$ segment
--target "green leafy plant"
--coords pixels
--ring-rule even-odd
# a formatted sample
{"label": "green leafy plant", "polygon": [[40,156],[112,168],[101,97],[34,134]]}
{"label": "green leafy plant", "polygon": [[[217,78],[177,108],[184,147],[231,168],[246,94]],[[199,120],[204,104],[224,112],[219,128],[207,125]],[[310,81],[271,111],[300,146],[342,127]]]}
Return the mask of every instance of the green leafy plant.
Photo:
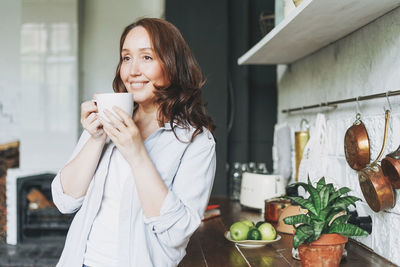
{"label": "green leafy plant", "polygon": [[311,183],[309,178],[307,183],[298,182],[291,186],[302,186],[309,195],[307,199],[303,197],[287,197],[309,211],[305,214],[291,216],[284,219],[286,224],[295,226],[296,232],[293,241],[293,245],[296,249],[303,243],[310,243],[318,239],[322,234],[331,233],[337,233],[346,236],[365,236],[369,235],[366,231],[352,224],[348,223],[350,216],[346,214],[347,208],[351,205],[355,206],[355,202],[361,199],[346,194],[352,190],[346,187],[335,190],[333,184],[326,184],[324,176],[317,183],[315,188]]}

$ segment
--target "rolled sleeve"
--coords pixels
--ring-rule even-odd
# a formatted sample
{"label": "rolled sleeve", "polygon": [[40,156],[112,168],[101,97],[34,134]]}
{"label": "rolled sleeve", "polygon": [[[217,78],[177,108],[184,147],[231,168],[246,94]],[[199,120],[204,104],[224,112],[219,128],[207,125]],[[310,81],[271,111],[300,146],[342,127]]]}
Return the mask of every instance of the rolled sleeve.
{"label": "rolled sleeve", "polygon": [[159,217],[144,218],[144,222],[150,227],[151,231],[155,234],[166,250],[173,254],[173,250],[187,245],[190,237],[199,226],[206,206],[208,202],[214,180],[216,164],[215,149],[215,141],[205,136],[199,140],[195,141],[189,145],[182,158],[172,186],[163,202]]}
{"label": "rolled sleeve", "polygon": [[152,232],[157,234],[161,234],[166,231],[185,215],[184,207],[180,201],[172,191],[169,191],[162,205],[160,212],[160,216],[148,218],[144,218],[144,222],[149,225],[150,225]]}
{"label": "rolled sleeve", "polygon": [[53,198],[54,203],[61,213],[65,214],[72,213],[79,209],[83,203],[84,197],[83,197],[76,199],[64,193],[62,187],[60,179],[60,170],[57,175],[52,182],[51,186]]}

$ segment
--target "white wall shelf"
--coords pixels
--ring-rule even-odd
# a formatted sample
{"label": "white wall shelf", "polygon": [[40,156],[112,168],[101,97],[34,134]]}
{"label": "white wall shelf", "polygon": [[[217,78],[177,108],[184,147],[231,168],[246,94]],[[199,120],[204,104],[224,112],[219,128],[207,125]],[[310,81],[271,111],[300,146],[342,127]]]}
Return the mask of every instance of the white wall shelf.
{"label": "white wall shelf", "polygon": [[369,23],[390,11],[400,6],[400,0],[303,0],[303,2],[294,10],[279,24],[253,47],[237,60],[239,65],[254,64],[286,64],[291,63],[312,53],[338,40]]}

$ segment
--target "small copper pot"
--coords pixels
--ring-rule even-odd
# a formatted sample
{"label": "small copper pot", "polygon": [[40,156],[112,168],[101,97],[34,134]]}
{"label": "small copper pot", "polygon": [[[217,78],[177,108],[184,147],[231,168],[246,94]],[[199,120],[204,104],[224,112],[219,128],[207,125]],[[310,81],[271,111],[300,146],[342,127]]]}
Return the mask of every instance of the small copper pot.
{"label": "small copper pot", "polygon": [[370,144],[368,134],[366,128],[364,124],[361,120],[361,117],[360,113],[357,113],[356,120],[350,128],[346,131],[344,139],[344,148],[346,160],[351,168],[358,171],[362,169],[367,166],[370,162]]}
{"label": "small copper pot", "polygon": [[383,172],[388,178],[391,184],[394,189],[400,189],[400,145],[397,150],[387,155],[386,156],[381,162]]}
{"label": "small copper pot", "polygon": [[359,173],[359,181],[362,192],[366,201],[370,207],[373,211],[377,212],[388,209],[393,208],[395,203],[394,192],[390,182],[384,174],[380,165],[376,163],[372,163],[374,164],[369,165],[361,171]]}
{"label": "small copper pot", "polygon": [[283,209],[288,206],[290,205],[290,200],[279,198],[272,198],[274,199],[269,199],[265,200],[265,208],[264,217],[265,221],[273,223],[277,223],[281,214]]}
{"label": "small copper pot", "polygon": [[385,148],[386,143],[387,131],[390,116],[390,112],[388,109],[385,114],[385,123],[384,138],[382,147],[380,152],[376,160],[360,171],[358,176],[361,189],[365,199],[368,204],[373,211],[377,212],[388,209],[394,207],[395,201],[394,192],[391,184],[388,178],[384,174],[380,165],[377,163],[381,157]]}

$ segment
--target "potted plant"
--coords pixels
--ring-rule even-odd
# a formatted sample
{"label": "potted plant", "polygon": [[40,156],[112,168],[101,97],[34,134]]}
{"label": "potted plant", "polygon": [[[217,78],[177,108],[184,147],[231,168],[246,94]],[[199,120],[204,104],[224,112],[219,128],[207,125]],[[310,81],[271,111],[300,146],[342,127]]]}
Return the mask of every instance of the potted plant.
{"label": "potted plant", "polygon": [[333,184],[326,184],[324,176],[317,183],[315,188],[311,183],[309,178],[307,183],[298,182],[292,185],[303,187],[309,194],[309,198],[297,197],[287,197],[302,207],[302,208],[307,209],[307,213],[284,218],[284,223],[295,226],[295,234],[293,238],[293,246],[299,250],[299,254],[302,266],[339,266],[345,243],[347,242],[349,236],[367,236],[368,232],[354,225],[347,222],[350,217],[346,212],[349,205],[354,205],[360,199],[356,197],[347,195],[351,190],[345,186],[335,191]]}

